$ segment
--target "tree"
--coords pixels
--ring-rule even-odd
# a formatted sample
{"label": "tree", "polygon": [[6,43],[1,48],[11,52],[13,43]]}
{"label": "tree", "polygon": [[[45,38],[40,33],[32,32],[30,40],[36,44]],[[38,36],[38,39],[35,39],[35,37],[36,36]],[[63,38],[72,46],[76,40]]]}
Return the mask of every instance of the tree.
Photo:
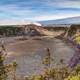
{"label": "tree", "polygon": [[14,61],[12,62],[13,72],[13,80],[16,80],[16,69],[17,65],[16,61]]}
{"label": "tree", "polygon": [[46,55],[43,60],[43,64],[45,65],[45,72],[44,70],[45,78],[47,78],[49,80],[51,72],[50,69],[51,69],[50,65],[51,67],[51,61],[54,59],[51,57],[51,53],[49,48],[46,48]]}
{"label": "tree", "polygon": [[5,53],[4,55],[5,48],[3,44],[1,44],[0,47],[0,80],[6,80],[7,74],[6,74],[4,62],[5,58]]}

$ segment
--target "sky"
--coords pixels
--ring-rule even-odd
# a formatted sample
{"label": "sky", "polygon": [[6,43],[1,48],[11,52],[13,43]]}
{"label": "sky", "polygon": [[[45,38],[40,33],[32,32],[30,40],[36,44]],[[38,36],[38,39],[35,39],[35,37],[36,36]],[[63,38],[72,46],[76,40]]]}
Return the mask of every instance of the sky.
{"label": "sky", "polygon": [[0,0],[0,21],[6,20],[4,21],[11,20],[16,20],[31,21],[40,21],[49,20],[53,20],[65,18],[70,17],[80,16],[80,0]]}

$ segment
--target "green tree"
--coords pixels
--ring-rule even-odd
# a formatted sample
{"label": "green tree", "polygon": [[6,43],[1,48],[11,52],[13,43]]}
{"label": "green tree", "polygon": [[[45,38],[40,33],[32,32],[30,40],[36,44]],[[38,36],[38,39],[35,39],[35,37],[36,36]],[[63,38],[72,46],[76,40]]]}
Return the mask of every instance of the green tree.
{"label": "green tree", "polygon": [[5,58],[5,53],[4,55],[5,48],[3,44],[1,44],[0,49],[0,80],[6,80],[7,78],[7,74],[6,74],[4,62]]}
{"label": "green tree", "polygon": [[5,80],[6,74],[4,64],[3,65],[4,60],[2,52],[0,50],[0,80]]}
{"label": "green tree", "polygon": [[16,61],[14,61],[12,62],[13,72],[13,80],[16,80],[16,71],[17,65]]}

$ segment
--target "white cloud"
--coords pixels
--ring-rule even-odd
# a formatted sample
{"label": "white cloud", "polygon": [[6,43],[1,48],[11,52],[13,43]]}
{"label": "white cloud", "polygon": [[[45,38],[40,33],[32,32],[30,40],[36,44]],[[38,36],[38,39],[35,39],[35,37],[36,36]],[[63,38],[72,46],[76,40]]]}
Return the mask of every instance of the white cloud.
{"label": "white cloud", "polygon": [[18,20],[10,19],[12,20],[4,19],[2,20],[0,20],[0,25],[21,25],[30,24],[30,21],[26,20],[28,21],[22,20]]}
{"label": "white cloud", "polygon": [[[31,10],[31,6],[23,7],[25,6],[21,7],[20,6],[21,4],[25,4],[26,6],[26,3],[24,2],[17,5],[18,4],[10,4],[4,5],[0,5],[0,12],[1,10],[4,14],[5,12],[5,16],[9,15],[13,15],[9,17],[15,19],[20,20],[18,19],[28,20],[28,19],[32,21],[36,21],[47,20],[52,20],[65,18],[70,17],[80,16],[80,11],[78,12],[73,11],[73,13],[69,12],[65,13],[65,11],[61,12],[62,11],[59,12],[53,11],[49,12],[47,9],[47,12],[44,10],[41,11],[41,15],[40,12],[40,10],[32,9]],[[51,7],[51,9],[54,8],[52,9],[59,8],[78,8],[79,10],[80,6],[80,1],[76,1],[66,0],[42,0],[44,1],[40,2],[44,4],[44,6],[43,5],[41,9],[44,7],[47,8],[45,7]],[[34,5],[31,1],[31,3],[27,3],[27,4],[35,6]],[[12,21],[14,22],[13,19]],[[37,7],[39,7],[38,5]],[[5,22],[7,22],[6,20]]]}
{"label": "white cloud", "polygon": [[[51,7],[51,6],[56,8],[80,8],[80,0],[77,1],[75,0],[74,1],[71,1],[71,0],[45,0],[46,2],[44,4]],[[46,3],[46,4],[45,4]]]}
{"label": "white cloud", "polygon": [[22,9],[17,5],[9,4],[7,5],[0,5],[0,11],[1,11],[7,15],[7,14],[19,16],[26,16],[32,14],[32,12],[35,12],[29,8],[23,9]]}

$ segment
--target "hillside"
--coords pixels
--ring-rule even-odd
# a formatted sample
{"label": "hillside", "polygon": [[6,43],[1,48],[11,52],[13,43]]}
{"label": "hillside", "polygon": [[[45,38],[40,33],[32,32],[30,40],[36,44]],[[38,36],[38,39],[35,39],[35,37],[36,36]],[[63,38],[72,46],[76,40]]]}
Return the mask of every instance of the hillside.
{"label": "hillside", "polygon": [[79,24],[80,22],[80,16],[76,17],[72,17],[63,19],[52,20],[40,21],[38,22],[44,25],[48,25],[59,24]]}

